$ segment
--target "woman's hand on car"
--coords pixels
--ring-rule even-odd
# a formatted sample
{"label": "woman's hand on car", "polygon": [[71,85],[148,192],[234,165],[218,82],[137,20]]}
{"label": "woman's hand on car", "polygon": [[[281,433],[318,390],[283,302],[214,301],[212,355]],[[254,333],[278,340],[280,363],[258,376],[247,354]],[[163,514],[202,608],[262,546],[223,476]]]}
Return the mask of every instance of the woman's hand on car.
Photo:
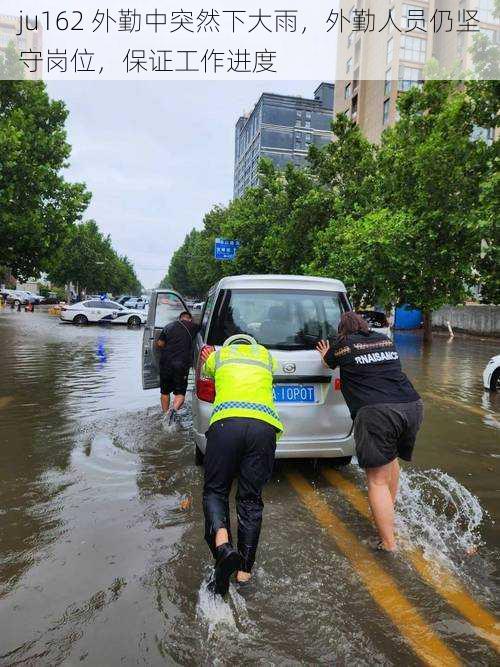
{"label": "woman's hand on car", "polygon": [[330,344],[328,341],[322,340],[317,344],[316,349],[320,354],[323,359],[330,349]]}
{"label": "woman's hand on car", "polygon": [[214,350],[214,348],[210,346],[206,346],[204,347],[203,347],[200,354],[202,362],[203,363],[205,363]]}

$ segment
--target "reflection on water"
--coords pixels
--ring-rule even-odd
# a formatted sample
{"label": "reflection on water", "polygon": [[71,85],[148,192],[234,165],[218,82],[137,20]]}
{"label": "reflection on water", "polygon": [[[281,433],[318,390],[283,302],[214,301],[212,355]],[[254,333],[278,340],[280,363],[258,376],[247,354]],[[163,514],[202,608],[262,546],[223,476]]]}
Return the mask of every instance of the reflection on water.
{"label": "reflection on water", "polygon": [[[419,664],[415,656],[384,618],[350,566],[301,503],[287,481],[287,471],[300,469],[362,542],[373,538],[373,528],[329,488],[314,463],[282,462],[266,493],[267,507],[254,584],[244,592],[232,588],[228,604],[213,600],[205,588],[211,565],[202,535],[201,498],[202,476],[194,461],[188,413],[179,428],[167,431],[159,414],[157,391],[143,392],[140,387],[140,331],[119,327],[77,327],[62,324],[43,313],[0,312],[0,665],[27,664],[150,664],[317,663],[356,664]],[[500,539],[493,519],[499,512],[498,398],[481,390],[481,373],[496,347],[492,341],[439,338],[428,348],[413,334],[395,334],[406,369],[425,399],[426,415],[413,463],[404,473],[398,512],[399,531],[433,558],[439,556],[485,605],[493,610]],[[452,647],[470,664],[488,664],[493,658],[487,643],[471,639],[471,627],[452,612],[400,559],[391,568],[405,593],[444,634]],[[365,478],[353,465],[347,473],[362,488]],[[472,546],[479,546],[477,555],[465,556]]]}

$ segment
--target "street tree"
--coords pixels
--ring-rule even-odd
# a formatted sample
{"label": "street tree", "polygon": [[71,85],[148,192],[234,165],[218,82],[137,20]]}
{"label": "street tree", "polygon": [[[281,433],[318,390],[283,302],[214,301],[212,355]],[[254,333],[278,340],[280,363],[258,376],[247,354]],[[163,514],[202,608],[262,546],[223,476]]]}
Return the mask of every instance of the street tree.
{"label": "street tree", "polygon": [[116,294],[121,292],[137,294],[141,292],[141,286],[135,274],[133,267],[128,258],[119,256],[113,248],[109,236],[103,236],[94,220],[90,220],[71,227],[57,251],[53,255],[49,272],[49,279],[56,284],[61,285],[72,283],[77,289],[79,293],[111,292]]}
{"label": "street tree", "polygon": [[[0,212],[0,263],[9,267],[14,275],[21,279],[36,277],[47,268],[54,252],[61,244],[69,230],[82,216],[90,201],[90,195],[83,184],[67,182],[63,174],[64,168],[68,166],[71,148],[66,139],[65,124],[68,112],[63,102],[49,99],[45,84],[40,81],[25,81],[3,80],[0,84]],[[4,63],[11,58],[9,49],[4,59]]]}
{"label": "street tree", "polygon": [[404,285],[406,272],[419,269],[414,264],[412,249],[415,242],[415,221],[410,213],[382,209],[367,214],[361,217],[349,216],[343,219],[334,219],[326,228],[318,234],[314,260],[308,265],[308,273],[341,279],[345,283],[352,301],[357,309],[381,303],[389,310],[393,303],[404,302],[409,298],[400,287]]}
{"label": "street tree", "polygon": [[[401,97],[398,103],[400,118],[396,124],[384,132],[379,153],[378,198],[389,211],[402,212],[412,221],[414,243],[408,258],[408,266],[400,276],[398,291],[400,303],[403,294],[406,301],[422,309],[424,316],[424,335],[427,340],[431,332],[431,311],[447,304],[463,303],[470,293],[470,289],[477,281],[476,267],[479,259],[484,229],[477,214],[480,202],[481,184],[489,176],[493,148],[481,139],[473,140],[475,100],[454,81],[427,81],[421,90],[415,87]],[[377,267],[381,271],[385,270],[391,267]]]}
{"label": "street tree", "polygon": [[0,80],[20,80],[24,78],[24,74],[22,62],[20,61],[19,52],[13,40],[11,40],[2,54],[0,51]]}

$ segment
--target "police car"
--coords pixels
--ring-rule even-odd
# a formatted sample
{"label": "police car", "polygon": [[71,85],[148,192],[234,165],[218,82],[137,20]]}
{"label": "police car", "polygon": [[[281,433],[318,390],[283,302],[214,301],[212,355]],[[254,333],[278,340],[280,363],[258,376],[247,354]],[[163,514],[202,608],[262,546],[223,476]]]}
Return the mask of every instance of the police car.
{"label": "police car", "polygon": [[92,299],[61,307],[60,319],[64,321],[80,325],[84,325],[90,323],[96,323],[125,324],[129,326],[139,326],[146,323],[147,315],[145,312],[127,308],[117,302],[106,300],[96,299]]}

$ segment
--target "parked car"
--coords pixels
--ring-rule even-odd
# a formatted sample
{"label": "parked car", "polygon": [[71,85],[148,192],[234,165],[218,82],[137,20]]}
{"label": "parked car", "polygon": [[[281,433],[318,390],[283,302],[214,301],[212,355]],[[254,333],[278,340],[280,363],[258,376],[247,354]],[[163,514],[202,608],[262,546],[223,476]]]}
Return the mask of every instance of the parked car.
{"label": "parked car", "polygon": [[40,296],[28,291],[22,290],[5,290],[7,303],[12,303],[12,301],[15,305],[22,304],[35,303],[35,304],[43,302],[44,297]]}
{"label": "parked car", "polygon": [[146,314],[143,312],[126,308],[119,303],[107,300],[87,300],[77,303],[61,307],[60,319],[64,321],[71,322],[82,325],[95,322],[117,324],[126,324],[130,326],[139,326],[146,322]]}
{"label": "parked car", "polygon": [[490,359],[484,370],[483,375],[483,384],[485,388],[491,391],[497,391],[500,387],[500,355],[496,355]]}
{"label": "parked car", "polygon": [[192,306],[191,310],[196,312],[200,312],[202,311],[204,306],[204,302],[203,301],[201,302],[195,302]]}
{"label": "parked car", "polygon": [[131,297],[122,304],[127,308],[144,310],[145,309],[147,305],[147,301],[141,297]]}
{"label": "parked car", "polygon": [[[277,407],[285,427],[284,436],[280,439],[276,452],[277,458],[305,458],[328,457],[335,458],[338,464],[348,464],[353,454],[352,421],[340,390],[339,372],[324,368],[315,347],[319,339],[335,337],[341,313],[351,309],[343,283],[337,280],[299,276],[252,275],[223,278],[209,290],[201,319],[201,329],[195,340],[194,352],[195,386],[192,405],[196,460],[201,463],[206,447],[205,431],[207,431],[215,397],[214,380],[202,376],[200,354],[205,345],[214,346],[217,350],[229,336],[239,333],[249,334],[271,351],[280,364],[280,372],[274,377],[274,390]],[[155,353],[152,334],[145,331],[143,351],[143,387],[148,388],[159,386],[159,377],[151,360]],[[165,318],[157,316],[155,300],[151,299],[148,317],[148,327],[163,325]],[[163,293],[158,290],[157,299]]]}
{"label": "parked car", "polygon": [[361,310],[356,312],[363,317],[368,324],[370,328],[374,329],[378,332],[391,337],[391,331],[389,323],[386,314],[380,311],[366,310]]}

